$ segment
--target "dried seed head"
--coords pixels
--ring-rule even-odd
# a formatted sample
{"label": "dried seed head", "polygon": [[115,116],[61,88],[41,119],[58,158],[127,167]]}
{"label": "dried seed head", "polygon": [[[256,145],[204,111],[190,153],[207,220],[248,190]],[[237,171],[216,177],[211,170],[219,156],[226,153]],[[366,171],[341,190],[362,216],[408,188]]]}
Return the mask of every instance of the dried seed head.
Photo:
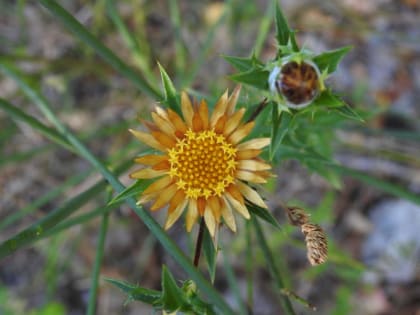
{"label": "dried seed head", "polygon": [[312,266],[317,265],[324,263],[327,259],[328,253],[328,245],[326,235],[322,228],[318,224],[306,223],[301,226],[301,230],[305,236],[305,241],[307,248],[307,257]]}
{"label": "dried seed head", "polygon": [[306,107],[312,103],[319,94],[323,86],[321,74],[319,68],[314,62],[307,58],[303,60],[296,60],[296,58],[288,58],[283,62],[281,66],[275,66],[270,73],[268,82],[271,91],[281,96],[286,105],[291,108],[298,109]]}
{"label": "dried seed head", "polygon": [[304,209],[297,207],[287,207],[286,210],[287,216],[290,223],[291,224],[297,226],[301,226],[309,222],[309,216],[305,211]]}

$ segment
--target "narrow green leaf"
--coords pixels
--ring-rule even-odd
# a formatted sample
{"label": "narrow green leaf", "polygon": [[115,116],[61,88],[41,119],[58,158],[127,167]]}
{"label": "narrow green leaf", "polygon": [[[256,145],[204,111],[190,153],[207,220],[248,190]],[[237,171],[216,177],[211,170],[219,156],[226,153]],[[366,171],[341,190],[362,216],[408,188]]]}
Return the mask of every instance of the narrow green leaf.
{"label": "narrow green leaf", "polygon": [[[263,232],[261,226],[254,214],[251,215],[251,220],[254,226],[256,233],[258,242],[263,253],[265,257],[270,273],[274,280],[279,290],[285,289],[284,283],[281,275],[277,267],[277,264],[274,257],[279,257],[279,255],[273,256],[273,255],[269,247]],[[293,307],[288,297],[284,295],[279,296],[283,309],[287,315],[295,315]]]}
{"label": "narrow green leaf", "polygon": [[186,302],[185,298],[184,293],[177,285],[175,280],[173,276],[164,264],[162,271],[162,300],[163,306],[165,310],[170,312],[174,312],[182,307]]}
{"label": "narrow green leaf", "polygon": [[335,71],[340,61],[352,48],[352,46],[347,46],[334,50],[328,51],[318,55],[317,56],[313,58],[314,63],[318,66],[321,72],[327,71],[328,75],[329,74]]}
{"label": "narrow green leaf", "polygon": [[161,93],[154,88],[143,78],[135,71],[118,57],[116,55],[91,33],[67,11],[55,1],[51,0],[38,0],[45,7],[80,40],[92,48],[100,56],[117,71],[126,77],[137,86],[138,89],[147,95],[153,98],[162,99]]}
{"label": "narrow green leaf", "polygon": [[54,187],[45,194],[30,203],[26,206],[18,210],[0,222],[0,230],[4,229],[22,218],[27,215],[37,210],[55,198],[57,198],[62,192],[71,187],[79,183],[92,173],[90,172],[86,172],[82,174],[77,174],[71,177],[58,186]]}
{"label": "narrow green leaf", "polygon": [[163,101],[166,105],[179,114],[181,114],[179,101],[178,100],[177,93],[174,85],[169,76],[166,72],[162,65],[159,62],[158,64],[160,71],[162,82],[164,88],[165,94],[165,100]]}
{"label": "narrow green leaf", "polygon": [[50,144],[41,146],[22,152],[17,152],[6,156],[2,156],[1,160],[0,161],[0,168],[8,164],[16,164],[23,163],[28,160],[38,155],[38,154],[42,154],[50,150],[55,147],[54,145]]}
{"label": "narrow green leaf", "polygon": [[205,230],[204,228],[203,245],[203,249],[204,253],[207,263],[209,271],[211,281],[214,282],[216,270],[216,260],[217,252],[210,234],[207,228]]}
{"label": "narrow green leaf", "polygon": [[46,238],[59,233],[72,227],[76,225],[84,224],[92,219],[110,212],[118,206],[100,206],[89,212],[64,220],[43,234],[40,239]]}
{"label": "narrow green leaf", "polygon": [[353,169],[343,166],[335,164],[329,164],[328,166],[343,175],[350,176],[364,182],[381,190],[401,198],[409,200],[419,205],[420,205],[420,196],[417,194],[409,191],[409,190],[391,182],[374,177],[365,172]]}
{"label": "narrow green leaf", "polygon": [[147,186],[151,183],[151,180],[138,180],[130,186],[126,188],[116,196],[109,202],[107,206],[113,206],[125,201],[128,198],[139,195],[140,193],[144,191]]}
{"label": "narrow green leaf", "polygon": [[349,118],[360,122],[364,122],[364,119],[354,110],[348,105],[346,104],[344,104],[344,106],[339,107],[335,109],[339,114],[347,118]]}
{"label": "narrow green leaf", "polygon": [[[72,199],[65,203],[63,205],[37,221],[27,228],[0,244],[0,259],[9,255],[21,248],[32,244],[43,237],[44,233],[46,233],[55,226],[76,211],[83,205],[99,193],[103,191],[107,185],[105,181],[100,181]],[[127,169],[131,165],[131,161],[122,164],[116,169],[116,173],[120,173]]]}
{"label": "narrow green leaf", "polygon": [[175,57],[176,73],[181,76],[186,69],[186,62],[187,58],[185,44],[182,37],[181,30],[181,20],[179,6],[178,1],[174,0],[168,0],[169,7],[170,17],[173,28],[175,35]]}
{"label": "narrow green leaf", "polygon": [[142,41],[142,47],[140,46],[138,38],[136,38],[128,28],[122,19],[118,12],[117,8],[115,4],[115,0],[106,0],[106,10],[108,15],[114,24],[131,53],[134,61],[139,68],[148,79],[154,83],[155,77],[153,73],[150,68],[149,61],[149,51],[148,42],[145,40]]}
{"label": "narrow green leaf", "polygon": [[259,56],[270,30],[273,18],[272,19],[273,12],[275,8],[275,5],[277,1],[269,1],[263,17],[262,17],[255,42],[253,51],[254,51],[255,56]]}
{"label": "narrow green leaf", "polygon": [[277,0],[272,0],[276,2],[275,15],[276,33],[276,37],[279,45],[287,46],[285,45],[287,45],[289,41],[290,31],[287,21],[283,13]]}
{"label": "narrow green leaf", "polygon": [[274,157],[282,142],[284,138],[290,131],[294,120],[294,116],[289,113],[284,111],[279,114],[277,106],[272,106],[273,115],[272,116],[273,121],[271,133],[272,134],[272,138],[270,146],[270,160]]}
{"label": "narrow green leaf", "polygon": [[255,66],[257,61],[253,58],[241,57],[222,55],[222,59],[223,58],[229,63],[237,70],[243,72],[249,71],[250,70]]}
{"label": "narrow green leaf", "polygon": [[128,295],[129,300],[134,300],[143,302],[151,305],[155,305],[158,303],[162,296],[161,292],[154,290],[148,289],[134,285],[124,281],[110,278],[105,278],[105,280],[118,288]]}
{"label": "narrow green leaf", "polygon": [[274,216],[271,213],[268,209],[266,209],[262,208],[250,203],[247,203],[246,205],[249,211],[253,214],[257,216],[268,223],[281,230],[281,226]]}
{"label": "narrow green leaf", "polygon": [[[0,98],[0,108],[10,115],[13,118],[24,122],[30,126],[38,131],[46,137],[52,141],[62,146],[71,151],[73,151],[73,148],[64,137],[63,137],[54,129],[49,127],[42,123],[32,116],[27,114],[15,106],[11,104],[4,99]],[[0,63],[0,70],[3,70],[3,72],[8,73],[5,67],[4,69]]]}
{"label": "narrow green leaf", "polygon": [[228,12],[228,6],[226,6],[223,12],[220,16],[218,20],[213,24],[207,32],[207,37],[206,37],[202,46],[200,50],[200,53],[197,58],[193,61],[191,66],[188,67],[191,71],[182,79],[181,88],[189,87],[194,80],[202,65],[205,61],[205,57],[206,57],[215,39],[216,32],[223,24],[227,16]]}
{"label": "narrow green leaf", "polygon": [[[240,314],[247,314],[247,312],[245,304],[241,296],[241,294],[238,283],[240,282],[236,279],[232,266],[232,264],[229,260],[228,253],[224,250],[222,248],[223,263],[225,276],[230,288],[230,290],[233,294],[236,300],[236,304],[240,310]],[[251,301],[247,301],[249,306]]]}
{"label": "narrow green leaf", "polygon": [[231,75],[230,78],[234,81],[241,83],[247,84],[259,89],[268,90],[268,82],[269,72],[265,70],[254,68],[250,69],[252,70]]}
{"label": "narrow green leaf", "polygon": [[98,242],[96,247],[96,251],[95,260],[92,272],[91,281],[88,304],[87,315],[95,315],[97,296],[99,281],[99,277],[103,256],[106,236],[108,228],[109,217],[109,213],[105,213],[102,218],[99,233],[99,237]]}

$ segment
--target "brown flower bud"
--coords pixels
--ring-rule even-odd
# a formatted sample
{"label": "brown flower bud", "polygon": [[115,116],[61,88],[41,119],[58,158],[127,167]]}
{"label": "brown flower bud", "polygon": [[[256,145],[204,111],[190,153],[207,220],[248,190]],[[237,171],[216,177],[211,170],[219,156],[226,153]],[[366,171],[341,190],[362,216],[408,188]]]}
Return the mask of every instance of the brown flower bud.
{"label": "brown flower bud", "polygon": [[328,253],[328,245],[326,235],[322,228],[318,224],[306,223],[301,226],[301,230],[305,236],[305,241],[307,248],[307,257],[312,266],[317,265],[324,263],[327,259]]}
{"label": "brown flower bud", "polygon": [[290,223],[291,224],[297,226],[301,226],[309,222],[309,216],[305,211],[304,209],[297,207],[287,207],[286,210],[287,216]]}

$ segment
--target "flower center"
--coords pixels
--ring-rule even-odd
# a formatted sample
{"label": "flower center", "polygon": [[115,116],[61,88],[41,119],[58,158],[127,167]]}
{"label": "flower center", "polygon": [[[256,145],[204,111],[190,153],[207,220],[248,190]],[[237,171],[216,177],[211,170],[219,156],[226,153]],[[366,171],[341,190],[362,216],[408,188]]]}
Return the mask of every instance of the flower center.
{"label": "flower center", "polygon": [[216,134],[213,130],[208,130],[197,132],[188,130],[184,139],[178,141],[174,147],[168,151],[170,166],[169,176],[176,179],[176,186],[186,192],[187,197],[196,199],[200,197],[221,196],[227,186],[234,182],[234,174],[236,170],[236,155],[237,149],[233,148],[232,144],[228,143],[226,139],[223,135]]}

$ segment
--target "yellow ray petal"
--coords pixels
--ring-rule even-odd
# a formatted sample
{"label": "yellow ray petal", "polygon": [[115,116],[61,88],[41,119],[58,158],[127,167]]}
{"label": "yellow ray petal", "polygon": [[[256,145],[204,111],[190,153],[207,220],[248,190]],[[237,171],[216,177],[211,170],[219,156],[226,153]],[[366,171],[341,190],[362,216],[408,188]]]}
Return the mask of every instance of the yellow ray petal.
{"label": "yellow ray petal", "polygon": [[220,117],[225,114],[227,104],[228,96],[228,90],[226,90],[224,94],[220,97],[215,106],[212,114],[210,120],[210,126],[213,128]]}
{"label": "yellow ray petal", "polygon": [[261,161],[255,160],[240,160],[237,165],[238,170],[239,169],[253,171],[258,171],[267,170],[271,169],[271,166],[268,164]]}
{"label": "yellow ray petal", "polygon": [[176,207],[174,211],[173,211],[169,214],[165,223],[164,229],[166,230],[170,228],[179,218],[182,214],[188,202],[187,198],[186,200],[185,198],[182,203],[181,203]]}
{"label": "yellow ray petal", "polygon": [[231,115],[234,111],[237,101],[238,100],[241,88],[241,85],[237,85],[234,90],[232,94],[231,94],[227,103],[227,107],[226,112],[227,114]]}
{"label": "yellow ray petal", "polygon": [[155,108],[155,112],[159,115],[163,117],[164,119],[169,120],[169,117],[167,111],[159,106],[156,105]]}
{"label": "yellow ray petal", "polygon": [[138,179],[148,179],[152,178],[159,177],[166,174],[166,171],[164,170],[154,170],[150,168],[146,168],[139,170],[135,171],[129,175],[131,177],[129,178]]}
{"label": "yellow ray petal", "polygon": [[199,216],[197,207],[197,203],[195,199],[190,199],[189,201],[187,214],[186,215],[186,228],[187,232],[191,232],[192,228],[194,224],[197,220],[198,216]]}
{"label": "yellow ray petal", "polygon": [[131,129],[128,130],[138,139],[145,144],[151,147],[161,151],[163,152],[166,151],[166,147],[164,146],[155,139],[151,134],[135,130]]}
{"label": "yellow ray petal", "polygon": [[139,157],[135,158],[135,162],[140,164],[147,165],[155,165],[163,161],[168,160],[168,157],[165,155],[154,155],[150,154],[152,155],[146,155]]}
{"label": "yellow ray petal", "polygon": [[165,118],[154,112],[151,113],[152,118],[159,129],[167,135],[173,138],[176,138],[175,133],[176,130],[174,126],[167,120]]}
{"label": "yellow ray petal", "polygon": [[234,198],[243,205],[245,204],[244,198],[239,190],[236,186],[236,184],[230,184],[226,189],[227,192]]}
{"label": "yellow ray petal", "polygon": [[199,197],[197,200],[197,208],[200,215],[203,216],[204,214],[206,205],[206,201],[204,197]]}
{"label": "yellow ray petal", "polygon": [[245,218],[248,219],[250,218],[250,215],[245,205],[242,204],[230,195],[229,193],[225,193],[224,195],[227,200],[225,200],[225,202],[229,202],[232,207]]}
{"label": "yellow ray petal", "polygon": [[176,145],[176,140],[173,138],[162,132],[158,131],[153,131],[155,132],[152,132],[153,137],[162,145],[166,148],[170,149]]}
{"label": "yellow ray petal", "polygon": [[160,192],[156,192],[146,195],[143,194],[137,202],[137,204],[144,204],[156,198],[156,197],[159,193]]}
{"label": "yellow ray petal", "polygon": [[158,192],[158,191],[163,189],[171,184],[173,180],[168,176],[164,176],[150,185],[149,184],[148,188],[143,191],[143,194],[146,195],[152,193]]}
{"label": "yellow ray petal", "polygon": [[233,232],[236,232],[236,225],[235,220],[231,207],[229,203],[222,199],[221,201],[222,201],[221,213],[225,223]]}
{"label": "yellow ray petal", "polygon": [[238,150],[244,150],[257,149],[261,149],[269,145],[270,145],[271,139],[269,138],[257,138],[242,143],[237,145]]}
{"label": "yellow ray petal", "polygon": [[236,156],[236,157],[238,160],[242,160],[251,159],[257,157],[262,151],[260,150],[252,149],[250,150],[241,150],[237,151]]}
{"label": "yellow ray petal", "polygon": [[221,222],[220,221],[221,211],[221,206],[218,197],[212,196],[207,201],[210,208],[212,212],[217,223]]}
{"label": "yellow ray petal", "polygon": [[192,125],[192,130],[196,132],[203,130],[203,123],[199,113],[197,112],[195,112],[193,116]]}
{"label": "yellow ray petal", "polygon": [[153,166],[152,165],[152,169],[157,170],[164,170],[169,171],[170,169],[170,162],[167,160],[163,160],[165,161],[162,161],[158,163]]}
{"label": "yellow ray petal", "polygon": [[236,177],[244,181],[248,181],[254,183],[266,183],[266,179],[261,176],[249,171],[242,170],[238,170],[236,173]]}
{"label": "yellow ray petal", "polygon": [[226,115],[222,115],[218,120],[214,127],[214,131],[219,134],[222,134],[224,130],[225,125],[227,120],[228,119]]}
{"label": "yellow ray petal", "polygon": [[269,208],[267,206],[259,194],[253,189],[247,185],[239,181],[236,184],[240,191],[246,199],[258,206],[265,209]]}
{"label": "yellow ray petal", "polygon": [[209,206],[208,204],[204,212],[204,219],[207,227],[209,231],[212,238],[214,237],[216,229],[216,221],[212,212]]}
{"label": "yellow ray petal", "polygon": [[180,204],[186,199],[187,199],[185,194],[183,190],[178,190],[171,200],[169,204],[168,211],[169,214],[173,212],[177,207]]}
{"label": "yellow ray petal", "polygon": [[228,137],[228,141],[233,144],[237,144],[239,142],[249,134],[253,128],[255,124],[255,122],[254,121],[244,124],[238,128]]}
{"label": "yellow ray petal", "polygon": [[170,201],[173,197],[177,191],[177,186],[174,184],[171,185],[165,189],[165,191],[158,195],[156,200],[154,204],[152,205],[151,210],[154,211],[159,209],[166,205],[166,204],[170,202]]}
{"label": "yellow ray petal", "polygon": [[198,111],[199,114],[203,123],[203,130],[207,130],[209,126],[209,117],[208,108],[207,104],[205,100],[201,100],[200,105]]}
{"label": "yellow ray petal", "polygon": [[194,112],[193,109],[191,102],[188,95],[183,91],[181,94],[181,105],[182,113],[184,117],[184,119],[188,127],[192,128],[192,121]]}
{"label": "yellow ray petal", "polygon": [[245,108],[242,108],[237,111],[230,117],[225,125],[225,129],[224,129],[223,133],[225,136],[229,136],[239,125],[243,117],[245,112]]}
{"label": "yellow ray petal", "polygon": [[178,138],[182,137],[188,129],[186,125],[179,115],[177,113],[170,109],[168,109],[168,115],[169,119],[172,123],[176,129],[176,134]]}

